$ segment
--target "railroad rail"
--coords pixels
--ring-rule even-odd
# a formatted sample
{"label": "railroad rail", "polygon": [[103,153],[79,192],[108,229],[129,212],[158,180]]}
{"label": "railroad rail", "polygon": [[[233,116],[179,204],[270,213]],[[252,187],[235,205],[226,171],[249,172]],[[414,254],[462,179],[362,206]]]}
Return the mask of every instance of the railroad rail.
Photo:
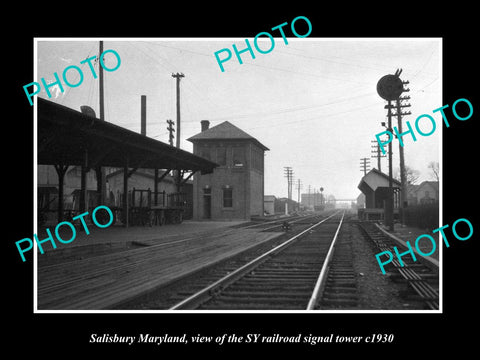
{"label": "railroad rail", "polygon": [[[342,225],[345,212],[342,213],[340,220],[333,220],[334,216],[338,218],[340,212],[336,212],[328,217],[320,220],[294,236],[231,272],[227,275],[191,295],[171,307],[170,310],[193,309],[233,309],[237,310],[248,309],[277,309],[298,310],[314,309],[326,278],[328,264],[332,257],[334,250],[334,245]],[[322,224],[321,230],[315,229]]]}
{"label": "railroad rail", "polygon": [[[132,247],[117,251],[79,257],[75,256],[71,260],[54,262],[39,266],[37,274],[38,309],[98,309],[115,307],[152,292],[182,279],[229,261],[250,252],[254,253],[264,248],[270,248],[282,240],[286,235],[280,229],[270,234],[263,229],[272,226],[272,222],[265,222],[258,228],[241,229],[232,227],[219,231],[205,231],[193,234],[172,236],[171,240],[155,238],[132,242]],[[302,216],[303,220],[308,223],[315,220],[307,220],[312,216]],[[324,218],[326,214],[315,214],[315,216]],[[168,304],[161,308],[169,308]]]}
{"label": "railroad rail", "polygon": [[318,217],[317,212],[312,214],[296,214],[276,219],[268,221],[264,221],[253,223],[249,223],[237,225],[230,227],[233,229],[240,228],[245,229],[260,228],[264,227],[263,231],[271,231],[272,229],[276,229],[282,226],[283,223],[286,222],[291,223],[289,224],[296,223],[302,221],[307,221],[310,219]]}
{"label": "railroad rail", "polygon": [[352,244],[352,236],[350,234],[350,225],[347,231],[343,232],[341,237],[335,242],[335,250],[328,266],[328,271],[322,284],[321,295],[316,303],[311,304],[313,309],[326,310],[348,310],[357,309],[360,301],[359,297],[358,280],[358,275],[355,270],[354,265],[354,260]]}
{"label": "railroad rail", "polygon": [[[439,310],[439,286],[438,267],[430,262],[422,262],[421,256],[415,263],[409,256],[402,259],[404,265],[402,266],[396,258],[391,263],[387,265],[387,274],[392,280],[405,282],[413,295],[413,297],[424,303],[426,308],[432,310]],[[400,244],[395,242],[378,228],[374,223],[368,222],[359,222],[359,226],[366,238],[373,242],[380,251],[390,251],[393,253],[393,246],[397,246]]]}

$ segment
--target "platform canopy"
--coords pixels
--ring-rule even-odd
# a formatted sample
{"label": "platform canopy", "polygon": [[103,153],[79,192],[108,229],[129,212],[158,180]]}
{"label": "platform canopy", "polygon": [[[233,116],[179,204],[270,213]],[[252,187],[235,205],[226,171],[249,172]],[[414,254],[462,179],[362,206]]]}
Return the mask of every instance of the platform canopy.
{"label": "platform canopy", "polygon": [[132,131],[47,100],[38,97],[38,148],[37,159],[39,165],[86,165],[91,168],[100,166],[163,169],[191,171],[195,172],[199,171],[203,174],[211,173],[217,164],[182,150]]}

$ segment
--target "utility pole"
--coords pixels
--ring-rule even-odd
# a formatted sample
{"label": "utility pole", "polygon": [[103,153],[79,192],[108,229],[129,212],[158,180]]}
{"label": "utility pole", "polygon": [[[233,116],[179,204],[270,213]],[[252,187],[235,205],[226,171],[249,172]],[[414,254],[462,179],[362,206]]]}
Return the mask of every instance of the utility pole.
{"label": "utility pole", "polygon": [[371,143],[375,145],[370,146],[374,149],[370,152],[377,155],[371,155],[372,158],[377,158],[377,168],[381,173],[381,159],[382,157],[386,157],[386,155],[382,155],[381,152],[380,145],[377,140],[372,140]]}
{"label": "utility pole", "polygon": [[291,200],[292,198],[292,185],[293,175],[293,171],[291,167],[284,167],[284,174],[287,179],[288,187],[288,199]]}
{"label": "utility pole", "polygon": [[173,124],[174,124],[173,120],[169,119],[166,121],[168,125],[167,129],[169,132],[169,143],[172,147],[173,146],[173,142],[175,129],[173,128]]}
{"label": "utility pole", "polygon": [[[398,101],[401,95],[404,90],[403,83],[399,77],[402,71],[401,69],[397,69],[395,74],[389,74],[382,77],[377,84],[377,94],[389,103],[384,108],[389,110],[387,114],[388,120],[388,125],[387,129],[392,134],[392,107],[393,109],[392,101]],[[388,227],[389,231],[394,231],[394,196],[392,172],[392,140],[388,145],[389,180],[388,195],[385,201],[385,213],[384,211],[385,225]]]}
{"label": "utility pole", "polygon": [[172,78],[176,78],[176,109],[177,113],[176,126],[176,147],[180,149],[180,128],[181,130],[180,123],[180,79],[184,77],[184,73],[175,73],[177,74],[172,74]]}
{"label": "utility pole", "polygon": [[103,68],[101,65],[100,61],[100,57],[103,53],[103,41],[100,41],[99,44],[99,96],[99,100],[100,116],[100,120],[104,121],[105,120],[104,115],[104,77]]}
{"label": "utility pole", "polygon": [[[176,80],[176,146],[179,150],[180,148],[180,134],[181,136],[180,129],[181,129],[180,124],[180,79],[184,77],[184,73],[179,73],[173,74],[172,72],[172,77],[177,79]],[[175,173],[177,192],[180,192],[181,188],[182,175],[180,170],[176,170]]]}
{"label": "utility pole", "polygon": [[291,200],[292,196],[292,187],[293,171],[291,167],[284,167],[284,174],[287,179],[288,189],[288,199],[286,203],[285,214],[288,214],[288,204]]}
{"label": "utility pole", "polygon": [[[404,146],[401,146],[399,141],[399,151],[400,167],[401,189],[400,195],[401,197],[400,201],[401,217],[401,221],[404,225],[404,217],[403,210],[407,205],[407,186],[405,166],[404,153]],[[402,132],[402,116],[411,115],[411,111],[402,112],[402,108],[410,107],[411,105],[407,103],[402,103],[402,101],[409,100],[411,96],[406,96],[400,97],[396,100],[396,113],[398,124],[398,128],[400,135]],[[401,81],[404,85],[410,83],[407,81]],[[410,90],[408,88],[403,91],[407,92]]]}
{"label": "utility pole", "polygon": [[[104,103],[104,76],[103,67],[101,66],[100,57],[103,53],[103,41],[99,41],[99,54],[98,58],[99,76],[99,100],[100,120],[105,122]],[[99,204],[104,204],[106,196],[106,178],[105,169],[100,166],[95,168],[97,179],[97,193]]]}
{"label": "utility pole", "polygon": [[[393,180],[392,157],[392,142],[390,142],[388,148],[389,177],[389,197],[387,201],[387,205],[388,211],[386,211],[385,218],[386,223],[390,231],[394,231],[394,203]],[[388,129],[392,132],[392,121],[391,104],[391,100],[388,100]]]}
{"label": "utility pole", "polygon": [[298,205],[299,209],[297,210],[300,210],[300,191],[303,187],[302,182],[301,184],[301,179],[297,179],[297,184],[296,188],[298,192],[298,199],[297,197]]}
{"label": "utility pole", "polygon": [[311,205],[311,185],[308,185],[308,205]]}
{"label": "utility pole", "polygon": [[[405,167],[404,152],[404,147],[399,143],[400,176],[401,187],[400,198],[400,219],[403,225],[404,223],[404,217],[403,210],[407,204],[407,184]],[[410,111],[402,112],[402,108],[406,108],[412,106],[407,103],[402,103],[402,101],[406,101],[410,99],[410,96],[399,96],[395,101],[395,105],[390,103],[384,108],[388,108],[388,115],[391,121],[391,116],[396,116],[398,124],[398,131],[400,134],[403,132],[402,127],[402,116],[412,115]],[[409,81],[401,81],[402,86],[409,84]],[[411,90],[407,88],[403,88],[401,92],[408,92]],[[402,72],[397,70],[398,76]],[[397,112],[391,113],[393,108]],[[389,126],[391,130],[391,125],[389,125]],[[388,164],[391,164],[390,160]]]}
{"label": "utility pole", "polygon": [[367,166],[369,171],[370,162],[369,164],[370,160],[369,158],[361,158],[361,164],[360,162],[361,167],[361,171],[363,170],[365,176],[367,172]]}

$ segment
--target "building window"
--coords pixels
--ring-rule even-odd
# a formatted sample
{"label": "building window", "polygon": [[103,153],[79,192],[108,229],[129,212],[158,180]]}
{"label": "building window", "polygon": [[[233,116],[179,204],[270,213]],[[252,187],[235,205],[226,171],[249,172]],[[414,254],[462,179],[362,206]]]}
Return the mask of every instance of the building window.
{"label": "building window", "polygon": [[232,208],[233,206],[233,190],[230,186],[226,185],[222,190],[223,190],[223,207],[226,208]]}
{"label": "building window", "polygon": [[221,166],[225,166],[226,164],[226,148],[224,147],[221,147],[217,148],[217,163]]}
{"label": "building window", "polygon": [[234,167],[243,167],[245,162],[245,158],[244,153],[245,151],[243,147],[234,147],[233,150],[233,163]]}
{"label": "building window", "polygon": [[210,160],[210,148],[206,147],[202,147],[204,148],[201,148],[200,152],[200,156],[205,159]]}
{"label": "building window", "polygon": [[257,170],[263,172],[263,152],[256,149],[252,149],[252,168]]}

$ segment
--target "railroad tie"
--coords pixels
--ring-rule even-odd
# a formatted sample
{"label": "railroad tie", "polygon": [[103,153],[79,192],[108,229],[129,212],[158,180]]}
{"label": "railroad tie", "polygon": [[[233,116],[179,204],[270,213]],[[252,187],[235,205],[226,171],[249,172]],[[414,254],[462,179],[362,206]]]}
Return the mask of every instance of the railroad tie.
{"label": "railroad tie", "polygon": [[[438,291],[433,288],[427,281],[414,270],[406,264],[401,264],[397,259],[393,259],[390,264],[397,270],[397,274],[407,282],[407,285],[411,287],[423,300],[431,309],[439,309],[439,304],[438,300],[439,296]],[[360,227],[364,232],[373,242],[380,251],[393,253],[393,249],[384,243],[385,236],[368,224],[368,226],[361,225]],[[394,276],[396,274],[390,274]]]}

